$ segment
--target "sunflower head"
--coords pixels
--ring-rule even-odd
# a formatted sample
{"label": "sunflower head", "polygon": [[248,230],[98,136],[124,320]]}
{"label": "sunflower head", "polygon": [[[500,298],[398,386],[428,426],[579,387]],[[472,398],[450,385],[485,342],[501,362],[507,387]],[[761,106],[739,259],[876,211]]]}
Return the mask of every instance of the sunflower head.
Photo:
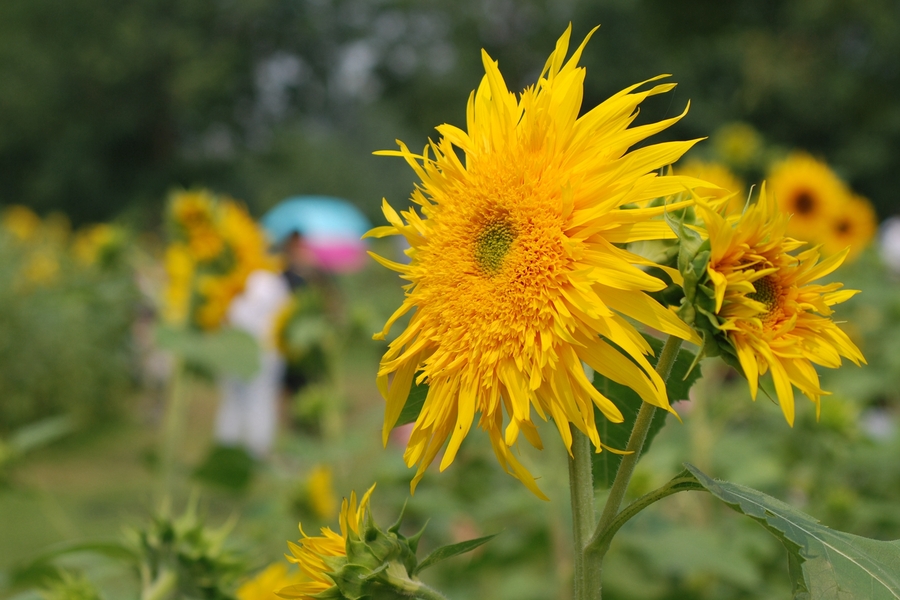
{"label": "sunflower head", "polygon": [[819,232],[828,225],[849,197],[849,192],[845,185],[826,164],[803,152],[795,152],[772,167],[769,178],[769,188],[782,212],[792,216],[787,225],[787,233],[803,240],[818,240],[820,236]]}
{"label": "sunflower head", "polygon": [[747,123],[733,122],[724,125],[717,129],[711,137],[714,148],[718,156],[731,165],[737,168],[744,168],[749,167],[756,163],[762,153],[764,144],[761,136],[757,130]]}
{"label": "sunflower head", "polygon": [[[660,172],[681,157],[697,140],[660,143],[629,151],[632,146],[677,122],[684,114],[660,122],[631,127],[643,99],[672,90],[674,84],[629,87],[582,114],[584,68],[577,66],[588,38],[567,59],[571,27],[559,38],[536,83],[517,95],[509,91],[496,62],[483,52],[484,78],[468,100],[466,130],[449,125],[438,126],[439,137],[417,155],[400,142],[400,150],[380,153],[404,158],[421,180],[411,196],[412,207],[399,214],[385,201],[382,209],[389,225],[373,229],[368,236],[402,235],[410,245],[408,265],[374,257],[409,281],[404,302],[375,339],[384,339],[395,320],[414,310],[406,330],[390,343],[378,374],[378,385],[387,402],[383,434],[386,441],[403,408],[413,382],[428,385],[427,397],[412,432],[405,456],[407,466],[419,465],[412,488],[449,440],[440,468],[448,468],[475,420],[487,432],[500,465],[543,498],[532,475],[518,462],[512,449],[521,435],[537,449],[543,446],[533,418],[553,419],[567,449],[571,444],[570,424],[589,436],[598,452],[604,447],[594,420],[594,406],[613,423],[623,420],[619,407],[590,384],[582,364],[635,390],[644,400],[669,411],[664,383],[646,359],[651,350],[628,318],[681,338],[692,338],[692,331],[673,312],[647,296],[667,285],[640,268],[653,263],[624,249],[626,243],[674,238],[661,215],[690,204],[690,190],[717,189],[705,181]],[[681,194],[683,200],[664,206],[652,200]]]}
{"label": "sunflower head", "polygon": [[340,515],[340,535],[326,527],[321,530],[322,536],[310,537],[301,531],[303,537],[298,544],[289,543],[292,556],[287,557],[290,562],[297,563],[307,580],[277,591],[282,598],[309,600],[327,598],[351,600],[366,597],[382,598],[386,600],[408,598],[418,586],[414,576],[417,566],[415,554],[420,534],[408,539],[399,533],[400,520],[384,532],[373,521],[368,511],[369,497],[376,486],[372,485],[357,506],[355,493],[351,494],[350,500],[344,499]]}
{"label": "sunflower head", "polygon": [[847,262],[853,261],[871,242],[877,231],[877,218],[871,203],[863,197],[854,195],[847,200],[831,218],[822,236],[823,252],[827,254],[833,254],[848,249]]}
{"label": "sunflower head", "polygon": [[42,224],[40,217],[29,208],[21,205],[12,205],[3,209],[2,213],[0,213],[0,225],[14,236],[20,241],[29,241],[34,239],[40,231]]}
{"label": "sunflower head", "polygon": [[166,255],[166,264],[169,280],[166,292],[165,312],[170,322],[190,325],[203,330],[213,330],[222,325],[231,300],[243,291],[248,275],[257,270],[280,271],[281,259],[268,253],[268,244],[264,233],[241,204],[231,199],[217,197],[206,190],[174,193],[171,197],[169,207],[171,243]]}
{"label": "sunflower head", "polygon": [[701,201],[696,208],[703,222],[703,231],[697,232],[681,228],[680,234],[687,240],[679,263],[685,279],[686,301],[681,313],[705,336],[705,349],[710,354],[719,353],[747,377],[753,399],[757,394],[759,377],[771,371],[776,395],[787,421],[794,424],[794,386],[818,406],[820,396],[829,393],[821,389],[814,365],[838,368],[843,356],[858,364],[865,361],[860,351],[832,319],[832,307],[852,297],[857,291],[841,289],[842,283],[817,283],[819,279],[833,272],[844,260],[846,251],[820,261],[819,248],[803,249],[806,244],[786,236],[788,217],[762,186],[757,202],[739,216],[726,218]]}

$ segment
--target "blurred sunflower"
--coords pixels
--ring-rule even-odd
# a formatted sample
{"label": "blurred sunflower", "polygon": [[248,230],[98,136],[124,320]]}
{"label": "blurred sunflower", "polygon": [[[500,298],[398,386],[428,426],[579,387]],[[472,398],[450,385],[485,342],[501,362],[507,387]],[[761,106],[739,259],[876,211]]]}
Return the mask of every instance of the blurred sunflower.
{"label": "blurred sunflower", "polygon": [[246,208],[233,200],[225,200],[220,202],[217,227],[219,233],[234,257],[235,268],[247,275],[253,271],[261,269],[273,271],[280,271],[283,263],[279,257],[268,252],[269,243],[263,230],[252,218]]}
{"label": "blurred sunflower", "polygon": [[275,592],[286,587],[298,584],[304,579],[299,571],[290,571],[287,564],[280,562],[272,564],[239,587],[236,594],[237,600],[281,600]]}
{"label": "blurred sunflower", "polygon": [[828,224],[822,235],[823,252],[827,254],[833,254],[848,248],[847,263],[855,260],[859,253],[867,247],[874,237],[877,231],[877,219],[874,209],[869,201],[862,197],[854,195],[847,200]]}
{"label": "blurred sunflower", "polygon": [[703,180],[713,184],[717,187],[731,192],[732,196],[727,205],[728,214],[738,214],[742,212],[746,204],[745,183],[724,165],[716,162],[707,162],[696,160],[689,160],[684,165],[676,167],[676,172],[681,175]]}
{"label": "blurred sunflower", "polygon": [[349,532],[359,534],[362,521],[368,507],[369,500],[375,486],[373,485],[363,496],[358,505],[355,492],[351,493],[349,501],[344,497],[340,513],[340,535],[325,526],[321,530],[322,536],[309,537],[300,529],[303,539],[299,540],[299,544],[288,542],[292,556],[287,557],[288,561],[297,564],[307,580],[278,590],[278,595],[284,598],[310,600],[317,598],[316,594],[322,593],[334,587],[334,581],[327,575],[334,570],[328,563],[329,559],[335,557],[346,557],[346,545]]}
{"label": "blurred sunflower", "polygon": [[329,519],[333,517],[337,509],[337,501],[332,482],[332,469],[327,465],[318,465],[312,469],[307,479],[306,486],[310,507],[316,516],[321,519]]}
{"label": "blurred sunflower", "polygon": [[104,263],[117,254],[123,251],[127,241],[125,231],[120,227],[106,223],[102,223],[83,229],[77,232],[72,242],[72,252],[75,258],[83,265],[95,265]]}
{"label": "blurred sunflower", "polygon": [[[518,462],[511,450],[521,432],[537,449],[543,446],[531,416],[534,410],[543,420],[552,417],[567,448],[571,448],[570,422],[589,437],[598,451],[603,447],[594,419],[594,405],[613,423],[624,419],[613,402],[595,389],[585,375],[582,362],[611,379],[633,388],[645,401],[670,411],[664,384],[645,357],[651,350],[627,317],[679,338],[692,338],[692,331],[669,310],[646,295],[666,285],[638,268],[649,261],[621,248],[619,244],[674,237],[660,218],[666,206],[644,207],[651,199],[678,194],[707,183],[686,177],[658,174],[657,170],[678,160],[697,140],[662,143],[627,152],[631,146],[677,122],[682,116],[629,129],[645,98],[672,90],[672,83],[637,92],[641,84],[629,87],[579,117],[585,70],[577,65],[590,33],[566,62],[571,26],[559,39],[536,84],[516,96],[508,90],[496,62],[482,51],[486,75],[467,103],[467,131],[445,124],[437,128],[440,138],[415,155],[400,141],[400,150],[377,153],[405,158],[421,180],[411,197],[421,213],[412,208],[399,215],[384,201],[383,212],[390,225],[373,229],[368,236],[403,235],[410,246],[408,266],[372,255],[407,281],[405,300],[375,339],[384,339],[394,322],[415,308],[406,330],[392,342],[382,359],[376,383],[387,402],[383,434],[385,443],[404,406],[414,379],[428,384],[428,394],[403,456],[408,466],[419,464],[412,490],[450,437],[440,468],[450,466],[477,413],[501,465],[543,499],[532,475]],[[670,209],[690,204],[685,201],[668,204]]]}
{"label": "blurred sunflower", "polygon": [[747,123],[736,122],[726,124],[717,129],[711,137],[712,144],[718,155],[730,165],[740,168],[745,168],[752,165],[759,159],[764,147],[762,137],[757,130]]}
{"label": "blurred sunflower", "polygon": [[217,233],[215,220],[216,200],[214,196],[206,190],[176,192],[170,199],[170,214],[175,226],[180,234],[184,236],[193,256],[199,261],[212,260],[224,251],[224,244],[221,236]]}
{"label": "blurred sunflower", "polygon": [[770,190],[782,211],[792,216],[787,226],[787,233],[805,241],[818,241],[822,231],[838,212],[849,196],[849,192],[844,184],[826,164],[803,152],[794,152],[785,159],[772,167],[769,178]]}
{"label": "blurred sunflower", "polygon": [[188,320],[193,292],[193,283],[195,268],[195,262],[190,252],[186,246],[180,243],[172,243],[165,249],[164,264],[168,280],[164,293],[162,313],[166,322],[174,324],[184,324]]}
{"label": "blurred sunflower", "polygon": [[32,239],[36,236],[40,229],[42,224],[40,217],[27,207],[19,205],[12,205],[5,208],[0,215],[0,225],[15,236],[20,241],[27,241]]}
{"label": "blurred sunflower", "polygon": [[205,190],[172,194],[170,201],[169,213],[172,223],[173,241],[166,253],[166,265],[169,281],[165,294],[165,313],[168,321],[174,323],[187,323],[204,330],[214,330],[223,323],[232,299],[243,291],[248,275],[257,270],[281,271],[281,260],[268,252],[268,242],[264,233],[242,205],[231,199],[219,198]]}
{"label": "blurred sunflower", "polygon": [[845,301],[856,294],[857,290],[842,290],[842,283],[818,284],[814,282],[838,268],[846,256],[846,250],[820,261],[819,249],[813,248],[795,254],[805,243],[784,236],[789,220],[763,186],[757,203],[749,207],[740,218],[726,219],[702,202],[698,202],[697,209],[707,228],[710,254],[706,272],[714,306],[714,317],[719,323],[711,333],[730,349],[748,380],[752,397],[756,399],[759,376],[771,371],[778,402],[789,425],[794,423],[794,386],[816,404],[818,414],[820,396],[828,393],[820,388],[819,378],[813,364],[831,368],[840,367],[842,355],[857,364],[865,361],[861,352],[831,318],[833,306]]}

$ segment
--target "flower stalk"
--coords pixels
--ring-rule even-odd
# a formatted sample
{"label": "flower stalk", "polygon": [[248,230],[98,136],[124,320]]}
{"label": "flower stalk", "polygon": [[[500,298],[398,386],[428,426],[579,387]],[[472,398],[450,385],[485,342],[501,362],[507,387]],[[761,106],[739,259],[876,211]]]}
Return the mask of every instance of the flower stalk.
{"label": "flower stalk", "polygon": [[[573,522],[574,554],[574,573],[573,590],[575,600],[587,600],[591,598],[599,598],[599,571],[594,564],[585,564],[584,552],[596,522],[595,514],[590,441],[588,437],[577,429],[574,425],[570,425],[573,441],[568,461]],[[592,596],[589,591],[595,587],[598,595]]]}
{"label": "flower stalk", "polygon": [[[602,561],[612,535],[630,516],[620,522],[617,518],[620,507],[642,451],[656,408],[645,401],[640,409],[626,447],[628,453],[622,459],[599,521],[595,521],[593,502],[593,488],[590,443],[586,436],[572,427],[573,439],[572,453],[569,459],[570,487],[573,513],[574,561],[574,600],[601,600],[601,583]],[[664,381],[668,379],[682,343],[680,338],[670,335],[660,354],[656,371]],[[648,503],[640,506],[638,511],[645,507]]]}
{"label": "flower stalk", "polygon": [[164,417],[160,451],[161,465],[160,499],[167,498],[172,491],[173,478],[178,447],[184,435],[187,409],[186,377],[184,360],[177,354],[173,362],[172,375],[170,380]]}

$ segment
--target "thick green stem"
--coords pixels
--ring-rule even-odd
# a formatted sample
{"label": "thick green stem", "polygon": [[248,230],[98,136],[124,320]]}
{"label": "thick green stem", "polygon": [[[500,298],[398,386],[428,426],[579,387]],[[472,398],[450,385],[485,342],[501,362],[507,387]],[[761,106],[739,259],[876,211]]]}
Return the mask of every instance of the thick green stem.
{"label": "thick green stem", "polygon": [[444,595],[415,578],[410,578],[407,573],[405,567],[401,567],[398,563],[389,563],[386,569],[383,571],[381,576],[389,588],[401,595],[422,600],[448,600]]}
{"label": "thick green stem", "polygon": [[[611,524],[616,517],[641,454],[652,421],[657,408],[649,403],[644,402],[640,409],[626,447],[629,454],[624,455],[618,470],[596,529],[594,537],[601,535]],[[657,363],[656,370],[664,382],[667,380],[680,348],[682,340],[671,335],[664,345]]]}
{"label": "thick green stem", "polygon": [[[647,505],[669,494],[666,493],[653,498],[643,497],[641,503],[629,506],[623,514],[619,516],[619,510],[636,466],[640,458],[656,409],[657,408],[647,403],[643,403],[637,416],[626,447],[627,454],[623,457],[599,521],[590,538],[576,553],[577,559],[581,561],[582,583],[581,593],[592,595],[576,596],[577,600],[586,599],[601,600],[601,582],[602,562],[612,536],[622,524]],[[668,378],[682,342],[679,338],[670,336],[660,354],[655,370],[665,382]]]}
{"label": "thick green stem", "polygon": [[599,565],[587,565],[584,556],[584,550],[595,526],[594,495],[592,474],[591,445],[589,438],[575,427],[570,425],[573,441],[568,463],[569,469],[570,492],[573,518],[574,562],[574,599],[579,600],[600,600],[599,574]]}
{"label": "thick green stem", "polygon": [[448,600],[444,595],[423,583],[419,582],[418,588],[412,592],[414,598],[417,598],[423,600]]}

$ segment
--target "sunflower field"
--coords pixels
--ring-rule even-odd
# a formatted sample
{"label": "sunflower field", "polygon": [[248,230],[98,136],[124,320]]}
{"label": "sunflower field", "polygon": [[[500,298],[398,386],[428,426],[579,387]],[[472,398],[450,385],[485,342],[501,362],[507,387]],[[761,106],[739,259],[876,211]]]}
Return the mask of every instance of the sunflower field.
{"label": "sunflower field", "polygon": [[900,600],[900,251],[900,212],[893,188],[900,150],[900,3],[816,0],[752,3],[627,1],[465,0],[457,3],[350,0],[219,2],[9,0],[0,6],[0,545],[0,600],[441,600],[485,597],[514,600],[769,600]]}

